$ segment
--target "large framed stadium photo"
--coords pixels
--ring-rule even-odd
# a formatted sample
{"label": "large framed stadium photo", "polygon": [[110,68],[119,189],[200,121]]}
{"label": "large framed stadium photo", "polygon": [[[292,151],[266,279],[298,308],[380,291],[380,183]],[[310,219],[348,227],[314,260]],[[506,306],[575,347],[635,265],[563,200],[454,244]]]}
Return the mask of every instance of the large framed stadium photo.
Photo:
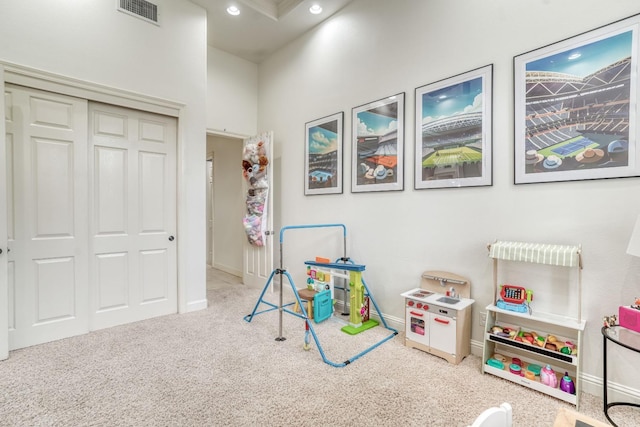
{"label": "large framed stadium photo", "polygon": [[415,166],[414,189],[448,188],[492,185],[492,93],[493,65],[490,64],[416,89],[415,128]]}
{"label": "large framed stadium photo", "polygon": [[305,124],[305,195],[337,194],[341,194],[343,190],[343,111],[329,116],[314,120]]}
{"label": "large framed stadium photo", "polygon": [[608,25],[514,57],[514,100],[515,184],[519,184],[627,177],[640,175],[640,159],[638,147],[638,67],[640,15],[636,15]]}
{"label": "large framed stadium photo", "polygon": [[405,95],[403,92],[352,109],[352,192],[397,191],[402,191],[404,187],[404,102]]}

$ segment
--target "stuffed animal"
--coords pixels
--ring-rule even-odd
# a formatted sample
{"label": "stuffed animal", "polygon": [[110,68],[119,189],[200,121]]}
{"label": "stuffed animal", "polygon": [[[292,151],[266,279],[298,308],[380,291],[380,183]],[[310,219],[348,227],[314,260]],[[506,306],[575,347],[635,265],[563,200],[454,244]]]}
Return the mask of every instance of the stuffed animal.
{"label": "stuffed animal", "polygon": [[246,180],[249,180],[252,174],[252,166],[250,162],[246,160],[243,160],[242,162],[243,176]]}
{"label": "stuffed animal", "polygon": [[249,143],[244,147],[243,154],[243,159],[248,161],[252,164],[257,164],[259,163],[259,159],[258,146],[255,144]]}
{"label": "stuffed animal", "polygon": [[267,152],[266,154],[266,149],[265,145],[263,141],[259,141],[257,145],[258,153],[259,156],[265,156],[266,158]]}
{"label": "stuffed animal", "polygon": [[260,171],[264,171],[269,162],[267,157],[263,155],[260,155],[259,158],[259,169]]}

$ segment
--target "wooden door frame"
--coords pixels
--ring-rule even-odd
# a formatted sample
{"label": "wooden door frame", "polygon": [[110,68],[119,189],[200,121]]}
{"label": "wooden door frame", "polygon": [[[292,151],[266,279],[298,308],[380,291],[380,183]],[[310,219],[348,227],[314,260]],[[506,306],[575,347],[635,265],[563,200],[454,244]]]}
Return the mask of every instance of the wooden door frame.
{"label": "wooden door frame", "polygon": [[[179,159],[184,146],[184,131],[180,118],[184,116],[186,107],[184,103],[143,95],[137,93],[84,81],[6,62],[0,60],[0,87],[2,94],[0,101],[0,111],[5,112],[4,98],[5,86],[8,83],[76,97],[98,102],[170,116],[178,118],[177,151],[177,189],[181,188],[185,171]],[[178,313],[190,311],[188,305],[185,267],[187,263],[183,256],[186,252],[182,249],[188,239],[177,238],[178,292]],[[0,298],[0,360],[6,359],[8,355],[8,297]],[[6,149],[4,115],[0,124],[0,176],[6,176]],[[188,228],[186,221],[186,202],[183,198],[177,197],[177,235],[180,236],[180,231]],[[0,208],[4,208],[0,214],[0,247],[4,252],[7,247],[6,214],[6,199],[0,203]],[[6,257],[0,256],[0,295],[8,296],[7,271]],[[2,179],[0,183],[0,194],[3,198],[6,194],[6,180]]]}

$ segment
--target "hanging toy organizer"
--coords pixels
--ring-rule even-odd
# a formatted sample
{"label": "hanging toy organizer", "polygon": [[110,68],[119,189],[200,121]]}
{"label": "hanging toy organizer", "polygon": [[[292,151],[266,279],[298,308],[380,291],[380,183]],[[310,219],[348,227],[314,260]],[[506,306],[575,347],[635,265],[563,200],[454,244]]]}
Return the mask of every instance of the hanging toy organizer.
{"label": "hanging toy organizer", "polygon": [[244,143],[242,160],[243,176],[247,184],[246,207],[246,213],[242,220],[249,244],[256,246],[264,246],[265,240],[265,228],[268,223],[267,218],[271,214],[268,210],[269,202],[269,176],[270,170],[268,153],[270,153],[273,136],[272,132],[264,132],[259,135],[246,139]]}
{"label": "hanging toy organizer", "polygon": [[[251,322],[255,316],[279,309],[279,335],[274,340],[283,342],[286,338],[282,336],[283,322],[283,313],[287,313],[305,320],[305,349],[307,349],[310,341],[308,335],[312,337],[324,362],[334,367],[344,367],[371,351],[398,334],[397,330],[388,326],[361,274],[366,266],[356,264],[346,256],[346,226],[342,224],[318,224],[312,225],[285,226],[280,230],[280,267],[272,271],[257,301],[251,314],[244,317],[244,321]],[[350,276],[355,283],[349,283],[350,287],[354,287],[357,292],[349,297],[353,300],[354,296],[366,297],[375,310],[384,328],[392,332],[390,334],[361,352],[342,362],[334,362],[328,359],[323,349],[317,334],[299,295],[292,276],[283,268],[284,231],[296,229],[331,228],[335,227],[343,228],[343,257],[339,258],[333,263],[316,263],[310,260],[304,263],[308,265],[317,264],[327,268],[343,271]],[[288,308],[296,302],[283,304],[283,275],[286,276],[301,312],[300,314]],[[264,300],[264,295],[269,288],[276,275],[280,276],[279,283],[280,287],[279,298],[279,303],[275,304]],[[360,326],[352,323],[358,321],[358,314],[350,313],[350,328],[356,328]],[[269,308],[257,311],[261,304],[268,306]],[[344,298],[344,308],[348,298]],[[344,290],[346,295],[347,290],[345,285]],[[351,310],[358,309],[352,306]]]}

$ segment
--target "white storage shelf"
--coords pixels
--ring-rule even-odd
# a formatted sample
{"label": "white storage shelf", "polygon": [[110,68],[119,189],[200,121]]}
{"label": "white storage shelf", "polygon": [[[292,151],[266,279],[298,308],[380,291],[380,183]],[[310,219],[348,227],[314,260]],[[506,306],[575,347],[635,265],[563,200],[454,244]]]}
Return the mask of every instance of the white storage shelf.
{"label": "white storage shelf", "polygon": [[[520,325],[518,324],[535,325],[539,333],[546,334],[552,330],[564,330],[566,338],[577,344],[577,354],[568,355],[560,352],[520,342],[485,331],[483,357],[483,373],[488,373],[538,391],[575,405],[579,406],[580,384],[580,361],[582,349],[582,336],[586,323],[581,317],[579,300],[576,316],[569,316],[552,313],[522,313],[503,309],[496,306],[498,295],[498,271],[497,264],[499,260],[505,260],[538,264],[542,267],[546,265],[561,266],[578,269],[578,298],[581,299],[581,286],[580,271],[582,267],[580,246],[567,246],[499,241],[489,246],[489,255],[494,261],[494,282],[493,286],[494,302],[486,307],[495,324]],[[502,369],[488,365],[487,361],[496,353],[509,357],[517,357],[524,361],[543,366],[550,365],[560,377],[566,372],[575,381],[576,395],[565,392],[558,387],[554,388],[541,383],[538,377],[532,380],[510,372],[507,365]],[[493,326],[487,322],[487,328]]]}
{"label": "white storage shelf", "polygon": [[[485,334],[485,341],[489,341],[515,349],[523,350],[530,354],[544,357],[553,360],[557,360],[574,365],[578,365],[578,356],[573,354],[567,354],[541,347],[516,341],[510,338],[502,337],[487,331]],[[510,312],[506,310],[502,310],[492,305],[487,305],[487,311],[493,311],[501,313],[506,316],[512,316],[515,318],[525,318],[538,322],[543,327],[546,325],[558,325],[575,331],[569,339],[574,340],[577,345],[578,339],[584,329],[585,321],[578,322],[574,319],[567,319],[567,324],[560,324],[555,321],[547,322],[543,319],[541,315],[533,316],[523,315],[519,313]],[[517,319],[509,319],[510,323],[517,323]],[[539,330],[545,335],[550,335],[544,330]],[[578,352],[581,350],[578,345]]]}
{"label": "white storage shelf", "polygon": [[577,406],[577,395],[567,393],[557,388],[552,388],[537,381],[530,380],[524,377],[510,373],[508,370],[502,370],[485,364],[485,373],[493,374],[494,375],[507,380],[535,390],[559,399]]}

